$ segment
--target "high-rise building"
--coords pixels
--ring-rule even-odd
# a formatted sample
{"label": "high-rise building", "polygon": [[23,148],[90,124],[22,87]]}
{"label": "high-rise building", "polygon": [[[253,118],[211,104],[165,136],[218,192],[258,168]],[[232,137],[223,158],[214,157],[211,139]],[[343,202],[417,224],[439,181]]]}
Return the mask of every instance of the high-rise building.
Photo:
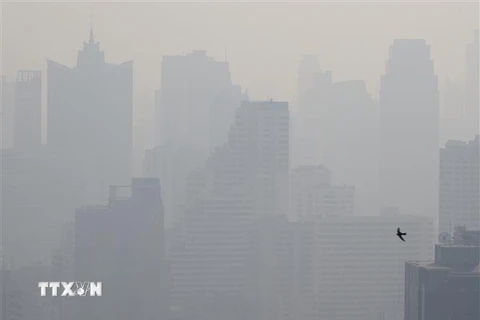
{"label": "high-rise building", "polygon": [[321,69],[320,64],[318,60],[318,55],[314,54],[309,55],[303,55],[300,63],[298,72],[297,87],[298,93],[297,91],[298,98],[302,97],[307,91],[313,87],[316,75],[320,73]]}
{"label": "high-rise building", "polygon": [[132,149],[132,119],[133,65],[131,61],[116,65],[105,62],[104,52],[100,50],[99,42],[95,42],[92,30],[89,39],[78,53],[77,65],[72,68],[48,60],[48,97],[47,101],[48,113],[47,142],[49,147],[71,164],[73,170],[81,173],[85,180],[86,200],[92,203],[102,201],[106,196],[106,191],[111,184],[126,184],[131,175]]}
{"label": "high-rise building", "polygon": [[[315,286],[315,292],[317,319],[345,320],[378,319],[382,315],[396,312],[402,309],[404,294],[404,264],[406,260],[428,260],[432,258],[433,244],[435,239],[434,230],[434,219],[427,217],[420,217],[404,215],[383,215],[385,216],[339,217],[320,217],[310,223],[314,224],[315,240],[314,248],[315,266],[314,276],[311,280]],[[402,242],[395,234],[398,226],[407,232],[406,242]]]}
{"label": "high-rise building", "polygon": [[[172,247],[169,256],[171,263],[173,284],[170,294],[172,304],[180,312],[189,314],[194,313],[198,318],[205,312],[206,304],[202,307],[197,305],[198,301],[215,300],[215,304],[223,304],[232,305],[232,317],[245,315],[246,311],[252,317],[261,315],[266,317],[274,302],[270,297],[273,281],[268,272],[273,260],[268,258],[272,256],[271,220],[288,214],[289,146],[289,114],[287,102],[262,101],[260,102],[244,102],[237,111],[235,123],[232,127],[226,144],[217,148],[215,152],[209,159],[205,170],[192,173],[188,178],[186,211],[183,221],[183,233],[179,243]],[[221,297],[221,301],[214,298]]]}
{"label": "high-rise building", "polygon": [[[226,123],[228,128],[234,121],[233,117],[235,110],[239,105],[239,88],[232,85],[228,62],[217,61],[207,56],[205,51],[197,50],[185,55],[169,56],[164,56],[162,61],[161,88],[156,94],[157,127],[157,144],[164,144],[168,142],[182,143],[202,151],[208,156],[210,145],[210,136],[227,135],[229,131],[213,132],[210,126],[213,117]],[[211,112],[217,112],[215,108],[211,109],[217,98],[222,94],[231,95],[231,99],[227,99],[225,104],[220,105],[226,111],[212,116]],[[226,117],[219,119],[222,114]]]}
{"label": "high-rise building", "polygon": [[186,194],[187,178],[190,173],[200,165],[203,161],[201,152],[195,149],[190,148],[183,144],[177,144],[170,142],[145,151],[145,155],[143,163],[143,176],[159,178],[162,182],[161,196],[164,204],[166,226],[172,226],[183,217],[186,204]]}
{"label": "high-rise building", "polygon": [[1,132],[1,139],[0,143],[1,149],[8,149],[13,147],[14,115],[14,111],[15,89],[16,82],[12,81],[8,81],[6,77],[2,75],[1,88],[1,97],[2,109],[0,114],[1,118],[0,124]]}
{"label": "high-rise building", "polygon": [[480,196],[479,184],[480,176],[480,142],[478,134],[474,140],[467,142],[450,140],[446,144],[444,148],[440,149],[440,170],[439,213],[439,232],[452,234],[455,227],[459,226],[463,226],[469,229],[480,229],[480,206],[479,202]]}
{"label": "high-rise building", "polygon": [[291,196],[290,201],[291,208],[290,213],[291,217],[296,220],[310,216],[354,216],[354,187],[345,185],[341,186],[332,185],[331,180],[331,171],[322,165],[318,166],[301,166],[292,170],[290,180],[290,192]]}
{"label": "high-rise building", "polygon": [[14,261],[17,267],[31,265],[38,262],[48,264],[52,247],[57,245],[63,223],[73,218],[74,208],[83,202],[80,174],[64,163],[60,163],[53,159],[46,146],[42,146],[38,149],[10,149],[2,151],[1,158],[2,169],[0,171],[2,202],[2,222],[4,227],[2,231],[2,239],[5,256],[8,262]]}
{"label": "high-rise building", "polygon": [[424,319],[447,320],[453,319],[460,320],[471,320],[480,318],[480,279],[479,258],[480,248],[478,243],[470,246],[458,245],[435,245],[435,258],[434,262],[409,261],[405,262],[405,295],[404,320],[417,320]]}
{"label": "high-rise building", "polygon": [[472,43],[468,44],[466,52],[466,65],[465,69],[466,73],[466,108],[465,113],[468,127],[471,131],[470,135],[479,135],[479,124],[480,120],[479,109],[480,104],[479,99],[479,67],[479,58],[480,54],[479,47],[480,47],[479,40],[480,36],[478,28],[474,33],[474,35]]}
{"label": "high-rise building", "polygon": [[79,300],[76,310],[77,319],[91,318],[108,320],[121,319],[140,319],[144,320],[164,317],[166,304],[166,287],[164,255],[164,239],[163,212],[159,180],[155,178],[134,178],[131,186],[111,186],[109,201],[107,206],[84,207],[77,210],[75,218],[75,261],[74,265],[75,279],[89,279],[86,281],[102,281],[103,295],[94,299]]}
{"label": "high-rise building", "polygon": [[396,39],[390,49],[390,58],[386,67],[386,73],[381,79],[380,106],[381,110],[380,165],[379,185],[381,201],[381,207],[397,207],[401,213],[417,215],[429,215],[435,218],[438,214],[438,177],[439,157],[438,153],[439,139],[439,108],[437,82],[437,78],[434,73],[434,64],[430,57],[430,49],[425,40],[419,39]]}
{"label": "high-rise building", "polygon": [[353,81],[333,82],[332,72],[318,72],[313,75],[312,85],[300,98],[300,107],[292,139],[296,142],[292,146],[292,162],[294,166],[305,165],[316,165],[323,164],[334,172],[335,184],[346,184],[355,186],[356,198],[356,211],[363,216],[378,211],[378,112],[376,103],[368,92],[364,81]]}
{"label": "high-rise building", "polygon": [[185,192],[186,178],[193,168],[203,168],[208,157],[216,148],[227,142],[229,129],[235,120],[235,113],[240,105],[240,101],[247,100],[246,94],[242,94],[240,86],[233,85],[230,77],[229,64],[225,61],[217,61],[207,56],[205,51],[194,51],[185,55],[164,56],[162,63],[161,88],[155,92],[156,120],[156,140],[157,146],[145,153],[144,166],[143,171],[145,176],[159,177],[162,182],[162,195],[165,205],[166,224],[169,226],[181,219],[185,205]]}
{"label": "high-rise building", "polygon": [[38,148],[41,144],[42,140],[41,115],[41,100],[42,95],[41,80],[41,71],[23,70],[18,70],[17,75],[15,92],[14,131],[14,147],[18,149],[27,149]]}

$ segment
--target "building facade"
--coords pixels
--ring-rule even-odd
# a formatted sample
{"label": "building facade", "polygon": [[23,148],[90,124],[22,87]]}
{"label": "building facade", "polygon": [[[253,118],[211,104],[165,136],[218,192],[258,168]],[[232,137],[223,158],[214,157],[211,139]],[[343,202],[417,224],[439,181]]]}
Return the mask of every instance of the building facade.
{"label": "building facade", "polygon": [[405,266],[405,320],[447,320],[451,319],[462,320],[478,319],[480,315],[480,291],[479,248],[478,244],[475,246],[435,245],[435,262],[406,261]]}
{"label": "building facade", "polygon": [[17,149],[34,149],[40,147],[42,140],[42,112],[41,108],[42,102],[42,76],[41,71],[25,70],[19,70],[17,74],[15,93],[14,130],[14,147]]}
{"label": "building facade", "polygon": [[107,197],[108,186],[114,184],[127,184],[131,176],[132,156],[132,123],[133,101],[133,61],[126,62],[118,65],[107,63],[105,59],[104,52],[100,50],[99,42],[95,42],[92,30],[89,39],[78,53],[77,65],[73,68],[62,65],[50,60],[47,66],[48,78],[48,89],[47,106],[48,110],[47,137],[47,144],[60,160],[71,165],[71,170],[79,172],[84,179],[85,195],[85,201],[91,203],[98,203]]}
{"label": "building facade", "polygon": [[120,319],[140,319],[144,320],[166,316],[167,297],[166,292],[166,270],[164,258],[164,240],[163,209],[160,194],[159,180],[154,178],[134,178],[131,186],[111,186],[109,201],[107,206],[84,207],[77,210],[75,218],[75,242],[74,271],[75,279],[89,279],[85,281],[101,281],[103,289],[102,296],[91,299],[78,300],[75,309],[77,319],[94,318],[109,320]]}
{"label": "building facade", "polygon": [[381,201],[381,207],[397,207],[400,212],[406,214],[438,216],[438,179],[439,157],[438,153],[439,139],[439,108],[437,78],[434,72],[434,64],[430,57],[430,48],[424,39],[396,39],[390,49],[390,58],[387,63],[385,75],[381,79],[380,104],[380,125],[381,129],[380,146],[380,165],[379,182]]}
{"label": "building facade", "polygon": [[478,134],[474,140],[467,142],[450,140],[446,144],[444,148],[440,149],[440,168],[439,219],[439,233],[447,233],[452,236],[456,226],[462,226],[468,229],[480,229],[480,206],[479,202],[480,196],[479,186],[480,176],[480,142]]}

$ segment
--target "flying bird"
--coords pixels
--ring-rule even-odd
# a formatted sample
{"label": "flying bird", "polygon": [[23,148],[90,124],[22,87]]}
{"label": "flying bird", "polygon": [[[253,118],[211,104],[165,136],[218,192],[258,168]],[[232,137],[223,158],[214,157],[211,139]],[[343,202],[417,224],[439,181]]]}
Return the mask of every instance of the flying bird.
{"label": "flying bird", "polygon": [[404,243],[405,241],[406,240],[402,237],[405,236],[407,235],[407,233],[402,233],[400,229],[401,228],[397,228],[397,232],[396,234]]}

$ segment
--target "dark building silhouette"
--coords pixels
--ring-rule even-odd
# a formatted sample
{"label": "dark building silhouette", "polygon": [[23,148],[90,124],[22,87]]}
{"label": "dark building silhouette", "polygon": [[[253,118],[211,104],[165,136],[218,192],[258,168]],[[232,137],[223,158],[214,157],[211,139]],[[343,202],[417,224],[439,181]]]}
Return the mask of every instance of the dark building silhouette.
{"label": "dark building silhouette", "polygon": [[100,50],[99,43],[94,40],[93,31],[91,31],[89,40],[78,53],[77,65],[72,68],[48,60],[48,114],[47,141],[48,145],[63,161],[67,161],[73,170],[80,172],[84,180],[86,202],[94,203],[104,200],[109,184],[126,184],[131,175],[132,141],[132,102],[133,80],[133,65],[131,61],[116,65],[105,62],[104,52]]}
{"label": "dark building silhouette", "polygon": [[462,141],[448,141],[444,148],[440,149],[440,162],[439,217],[439,233],[448,233],[452,236],[456,226],[461,226],[471,229],[480,229],[480,212],[479,195],[480,191],[479,186],[480,173],[479,169],[480,165],[480,140],[478,134],[474,140],[466,142]]}
{"label": "dark building silhouette", "polygon": [[413,262],[405,262],[405,320],[448,320],[452,319],[459,320],[471,320],[480,318],[480,279],[479,260],[480,248],[478,244],[469,246],[457,245],[448,246],[440,245],[435,245],[435,261],[431,263]]}
{"label": "dark building silhouette", "polygon": [[21,70],[17,72],[15,92],[14,123],[14,147],[18,149],[27,149],[38,148],[41,144],[41,99],[42,95],[41,80],[41,71]]}
{"label": "dark building silhouette", "polygon": [[82,281],[102,281],[102,296],[82,299],[75,308],[77,319],[129,320],[134,319],[148,320],[163,317],[167,303],[165,292],[164,242],[163,209],[160,193],[159,179],[154,178],[133,178],[131,186],[111,186],[108,205],[102,206],[84,207],[77,210],[75,218],[75,259],[74,267],[75,279]]}
{"label": "dark building silhouette", "polygon": [[380,104],[380,166],[379,185],[381,200],[381,207],[397,207],[401,213],[419,215],[429,215],[433,217],[438,214],[438,186],[439,107],[437,83],[437,78],[434,73],[434,64],[430,57],[430,48],[424,39],[396,39],[390,49],[390,58],[386,66],[386,73],[381,79]]}

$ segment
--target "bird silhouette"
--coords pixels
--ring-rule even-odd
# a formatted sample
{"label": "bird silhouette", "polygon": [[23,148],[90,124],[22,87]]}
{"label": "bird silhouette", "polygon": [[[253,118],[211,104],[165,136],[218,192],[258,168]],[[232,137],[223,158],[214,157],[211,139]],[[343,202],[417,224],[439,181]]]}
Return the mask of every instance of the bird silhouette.
{"label": "bird silhouette", "polygon": [[407,233],[402,233],[400,229],[401,228],[397,228],[397,232],[396,234],[404,243],[405,241],[406,240],[402,237],[405,236],[407,235]]}

